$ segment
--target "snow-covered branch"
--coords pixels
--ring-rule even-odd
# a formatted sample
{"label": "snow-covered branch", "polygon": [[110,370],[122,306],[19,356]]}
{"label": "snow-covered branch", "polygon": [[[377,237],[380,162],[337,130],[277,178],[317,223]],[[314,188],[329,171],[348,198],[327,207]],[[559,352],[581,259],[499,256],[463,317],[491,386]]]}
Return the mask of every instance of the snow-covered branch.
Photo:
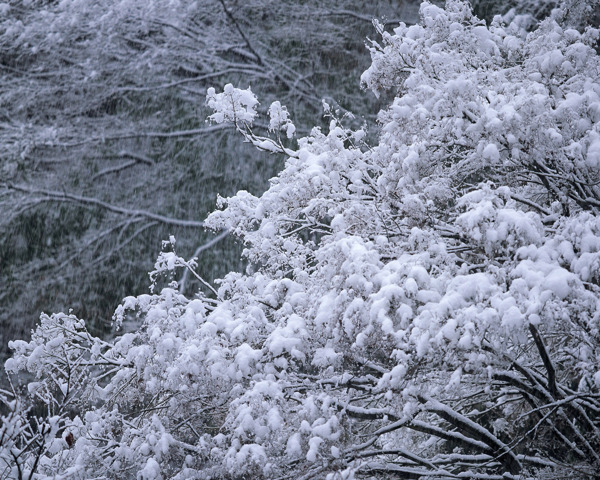
{"label": "snow-covered branch", "polygon": [[98,207],[109,211],[115,213],[133,218],[141,217],[160,222],[169,225],[193,228],[204,228],[204,222],[172,218],[146,211],[137,209],[129,209],[111,204],[92,197],[88,197],[62,192],[30,188],[22,185],[6,184],[3,187],[10,190],[39,196],[39,201],[54,202],[70,202],[77,203],[82,205]]}

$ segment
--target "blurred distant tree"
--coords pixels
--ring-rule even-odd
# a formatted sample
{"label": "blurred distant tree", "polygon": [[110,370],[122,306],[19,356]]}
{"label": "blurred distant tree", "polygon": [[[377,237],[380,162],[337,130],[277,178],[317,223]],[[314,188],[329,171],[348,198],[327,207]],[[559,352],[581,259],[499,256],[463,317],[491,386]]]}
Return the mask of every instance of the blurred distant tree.
{"label": "blurred distant tree", "polygon": [[550,13],[552,9],[558,7],[559,0],[503,0],[499,1],[487,0],[472,0],[471,4],[475,13],[481,18],[491,21],[495,15],[501,15],[512,20],[517,16],[521,16],[521,21],[530,27],[533,23],[541,20],[547,17]]}

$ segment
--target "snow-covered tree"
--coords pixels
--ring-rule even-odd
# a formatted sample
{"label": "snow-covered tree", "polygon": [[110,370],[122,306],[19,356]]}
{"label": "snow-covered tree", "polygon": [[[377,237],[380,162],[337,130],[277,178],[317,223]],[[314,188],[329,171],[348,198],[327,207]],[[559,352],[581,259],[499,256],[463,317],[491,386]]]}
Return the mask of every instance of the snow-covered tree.
{"label": "snow-covered tree", "polygon": [[178,255],[174,238],[167,241],[151,275],[154,294],[125,298],[113,317],[117,325],[136,315],[144,325],[110,343],[93,337],[73,314],[44,315],[30,342],[13,341],[14,356],[5,364],[9,374],[34,376],[24,391],[1,392],[6,409],[1,457],[5,462],[4,477],[59,478],[222,479],[396,478],[482,479],[598,478],[600,455],[600,91],[597,29],[574,30],[560,9],[528,35],[515,25],[486,24],[473,16],[468,2],[449,0],[445,9],[424,2],[420,24],[380,32],[380,40],[371,46],[372,64],[361,79],[374,93],[393,95],[391,103],[379,113],[380,130],[376,144],[369,144],[364,130],[346,127],[347,117],[324,105],[331,123],[290,144],[295,128],[281,102],[269,106],[269,136],[253,130],[261,108],[253,92],[226,85],[222,92],[210,88],[207,99],[213,125],[230,122],[255,148],[287,156],[285,166],[260,198],[244,191],[219,201],[219,209],[205,220],[210,229],[231,231],[244,242],[248,271],[228,274],[215,288],[214,297],[187,298],[178,291],[174,273],[179,268],[194,274],[194,264]]}
{"label": "snow-covered tree", "polygon": [[[107,318],[124,295],[143,292],[160,240],[176,233],[181,253],[200,255],[199,269],[210,279],[240,267],[239,252],[231,238],[209,236],[200,220],[212,210],[217,193],[232,195],[241,188],[259,194],[280,168],[278,157],[257,154],[232,136],[228,125],[206,126],[202,103],[209,85],[231,83],[260,90],[264,101],[280,100],[291,110],[300,131],[306,133],[318,118],[322,97],[336,97],[342,105],[366,112],[362,105],[374,102],[362,94],[355,77],[368,66],[368,52],[362,47],[373,16],[381,17],[392,11],[388,1],[369,2],[358,15],[354,0],[316,1],[263,1],[123,0],[83,1],[11,0],[0,4],[0,231],[0,359],[4,360],[8,339],[25,336],[41,311],[57,311],[71,307],[80,315],[91,318]],[[197,285],[190,281],[184,285],[189,295]],[[105,325],[90,324],[96,333]]]}

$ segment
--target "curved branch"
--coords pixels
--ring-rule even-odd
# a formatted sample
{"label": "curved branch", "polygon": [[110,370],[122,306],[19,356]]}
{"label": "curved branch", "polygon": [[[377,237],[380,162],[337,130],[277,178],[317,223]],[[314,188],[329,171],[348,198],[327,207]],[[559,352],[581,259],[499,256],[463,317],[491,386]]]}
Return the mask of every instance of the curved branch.
{"label": "curved branch", "polygon": [[44,195],[47,201],[64,202],[68,202],[99,207],[118,214],[133,217],[142,217],[168,225],[191,228],[204,228],[204,222],[200,221],[177,219],[142,210],[134,209],[128,209],[108,203],[92,197],[88,197],[70,194],[65,192],[61,192],[30,188],[11,184],[5,184],[5,187],[11,190],[34,195]]}
{"label": "curved branch", "polygon": [[522,470],[522,466],[514,453],[499,439],[488,430],[480,425],[433,398],[426,397],[422,395],[418,395],[418,400],[424,405],[424,409],[437,415],[448,422],[459,430],[460,432],[465,433],[489,446],[492,450],[498,454],[498,458],[511,474],[517,474]]}

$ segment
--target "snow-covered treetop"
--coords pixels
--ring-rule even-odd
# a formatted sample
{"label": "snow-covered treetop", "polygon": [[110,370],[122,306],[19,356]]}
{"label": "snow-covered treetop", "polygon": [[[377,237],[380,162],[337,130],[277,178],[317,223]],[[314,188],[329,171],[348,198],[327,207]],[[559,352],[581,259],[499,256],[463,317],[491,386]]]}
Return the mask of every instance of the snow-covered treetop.
{"label": "snow-covered treetop", "polygon": [[[600,123],[597,30],[576,31],[560,24],[560,11],[529,34],[496,21],[488,26],[472,15],[468,2],[453,0],[444,9],[424,2],[419,26],[400,26],[371,45],[373,63],[361,80],[375,92],[393,91],[394,99],[379,115],[381,127],[376,145],[366,144],[364,130],[352,131],[333,111],[328,132],[316,128],[294,146],[281,143],[280,127],[290,136],[288,111],[276,103],[270,107],[272,137],[258,137],[251,129],[259,105],[252,92],[227,86],[221,95],[210,89],[207,102],[215,111],[210,120],[231,122],[256,148],[287,155],[285,166],[260,198],[244,192],[218,202],[219,209],[205,220],[209,228],[230,230],[243,241],[249,270],[222,278],[213,299],[186,299],[171,285],[156,294],[126,298],[115,314],[119,322],[134,314],[144,322],[140,330],[105,343],[93,338],[73,315],[44,316],[31,342],[14,342],[15,356],[5,365],[10,373],[29,372],[36,377],[20,401],[41,401],[49,413],[32,431],[7,391],[1,398],[13,412],[5,419],[11,444],[0,452],[7,465],[7,476],[36,469],[40,478],[266,478],[432,478],[449,479],[594,478],[600,466],[600,197],[597,161]],[[193,265],[169,251],[160,256],[153,276]]]}

